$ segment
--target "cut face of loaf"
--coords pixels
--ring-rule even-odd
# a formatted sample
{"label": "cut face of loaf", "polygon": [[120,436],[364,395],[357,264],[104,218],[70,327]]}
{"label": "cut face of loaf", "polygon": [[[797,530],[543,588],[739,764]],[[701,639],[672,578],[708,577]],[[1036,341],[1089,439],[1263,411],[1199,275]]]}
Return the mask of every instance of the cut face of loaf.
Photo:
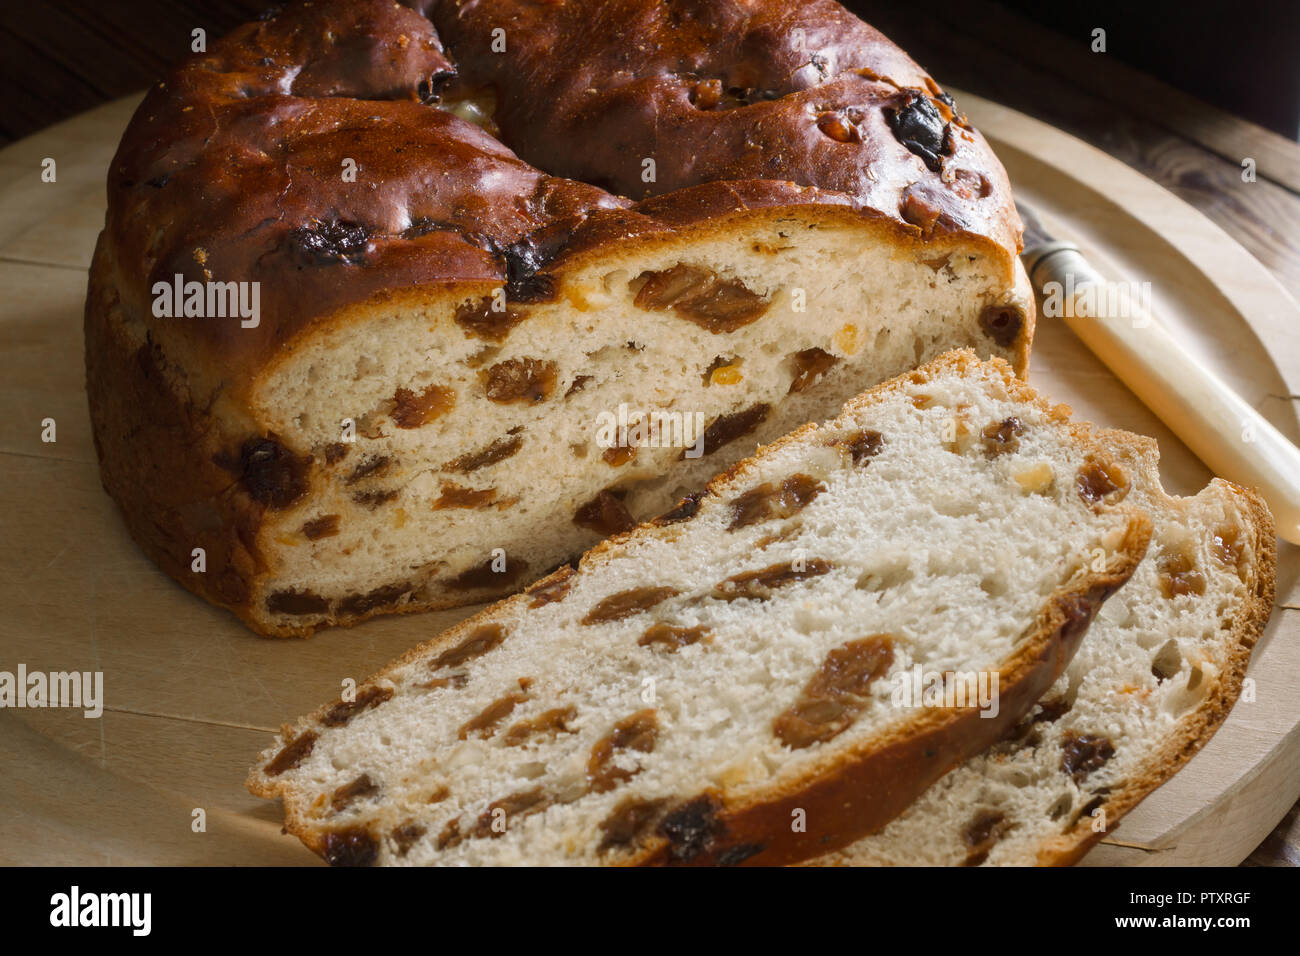
{"label": "cut face of loaf", "polygon": [[[855,399],[832,423],[802,428],[709,483],[708,492],[585,555],[577,570],[565,569],[413,651],[342,700],[285,729],[249,778],[253,793],[285,800],[286,827],[334,864],[783,863],[806,859],[879,828],[956,762],[983,749],[1016,724],[1067,664],[1099,604],[1126,580],[1146,549],[1150,524],[1126,500],[1130,479],[1115,459],[1123,441],[1068,422],[1068,411],[1042,402],[1000,362],[981,364],[968,352],[950,355]],[[898,695],[913,670],[995,690],[933,707]]]}
{"label": "cut face of loaf", "polygon": [[1120,818],[1171,776],[1214,734],[1237,698],[1253,646],[1268,619],[1273,601],[1275,542],[1272,518],[1256,494],[1217,479],[1194,497],[1170,498],[1159,488],[1155,442],[1131,439],[1116,460],[1132,476],[1131,502],[1151,515],[1154,530],[1149,552],[1127,585],[1103,607],[1066,673],[1005,739],[944,777],[882,831],[818,862],[833,865],[1045,865],[1073,863],[1115,828]]}
{"label": "cut face of loaf", "polygon": [[[267,515],[260,533],[270,568],[254,585],[251,607],[264,630],[289,631],[354,620],[376,610],[447,606],[508,594],[597,542],[660,512],[762,443],[837,409],[853,394],[958,345],[1015,358],[1028,299],[1009,306],[993,262],[955,246],[942,253],[880,243],[871,228],[809,209],[778,215],[752,215],[618,255],[603,255],[559,273],[552,301],[493,308],[493,290],[419,296],[384,307],[317,336],[264,378],[254,395],[255,414],[281,447],[312,458],[301,497]],[[355,443],[339,442],[339,422],[356,422]],[[1005,314],[1011,326],[990,326]]]}

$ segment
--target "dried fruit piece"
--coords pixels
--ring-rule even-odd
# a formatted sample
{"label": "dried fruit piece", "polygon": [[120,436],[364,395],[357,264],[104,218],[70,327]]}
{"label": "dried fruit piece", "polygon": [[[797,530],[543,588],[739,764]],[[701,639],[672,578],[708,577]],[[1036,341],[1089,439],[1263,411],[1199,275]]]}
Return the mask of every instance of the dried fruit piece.
{"label": "dried fruit piece", "polygon": [[340,516],[336,514],[330,514],[317,517],[304,523],[301,529],[302,534],[309,540],[318,540],[325,537],[336,536],[339,532],[339,527]]}
{"label": "dried fruit piece", "polygon": [[307,265],[329,265],[346,263],[353,264],[363,261],[369,248],[369,243],[372,233],[368,227],[358,223],[346,220],[325,221],[314,219],[307,225],[295,228],[288,233],[287,240],[291,252],[300,263]]}
{"label": "dried fruit piece", "polygon": [[458,667],[489,652],[502,643],[506,636],[505,628],[496,622],[478,626],[456,646],[441,653],[430,665],[430,669],[437,670],[449,667]]}
{"label": "dried fruit piece", "polygon": [[685,497],[672,509],[653,519],[652,523],[658,526],[665,526],[686,521],[694,517],[699,509],[700,501],[708,495],[708,491],[689,494]]}
{"label": "dried fruit piece", "polygon": [[991,305],[982,310],[978,320],[981,330],[998,345],[1007,349],[1016,342],[1024,325],[1024,315],[1018,307],[1009,305]]}
{"label": "dried fruit piece", "polygon": [[838,361],[835,355],[815,347],[796,352],[792,357],[795,375],[787,393],[793,394],[801,392],[817,383],[824,374]]}
{"label": "dried fruit piece", "polygon": [[857,144],[862,142],[861,133],[857,126],[852,122],[840,111],[822,113],[817,120],[818,129],[825,135],[836,142],[848,144]]}
{"label": "dried fruit piece", "polygon": [[815,499],[827,487],[818,480],[801,472],[784,479],[778,486],[768,481],[740,495],[729,503],[733,510],[733,518],[726,530],[733,531],[765,520],[789,517],[799,512]]}
{"label": "dried fruit piece", "polygon": [[829,573],[833,566],[823,559],[811,559],[797,562],[783,562],[760,569],[731,576],[718,583],[713,590],[714,596],[722,600],[751,599],[763,600],[771,597],[772,590],[786,585]]}
{"label": "dried fruit piece", "polygon": [[368,830],[362,827],[358,827],[340,831],[331,832],[326,835],[323,857],[332,866],[371,866],[378,857],[378,843]]}
{"label": "dried fruit piece", "polygon": [[[462,455],[444,464],[442,470],[458,472],[464,474],[495,464],[512,456],[518,452],[522,444],[522,435],[511,433],[495,441],[490,445],[479,451]],[[517,428],[511,431],[516,432],[521,430]]]}
{"label": "dried fruit piece", "polygon": [[329,613],[330,601],[315,592],[290,589],[273,593],[268,598],[266,604],[268,611],[273,614],[302,615],[322,614]]}
{"label": "dried fruit piece", "polygon": [[508,360],[495,364],[482,374],[486,396],[491,401],[502,404],[544,401],[553,392],[557,377],[556,363],[530,358]]}
{"label": "dried fruit piece", "polygon": [[1080,734],[1069,730],[1063,735],[1060,768],[1077,783],[1104,765],[1114,754],[1114,748],[1108,737],[1101,735]]}
{"label": "dried fruit piece", "polygon": [[273,437],[247,439],[241,448],[239,470],[241,483],[255,501],[274,510],[286,509],[307,492],[307,474],[312,459],[295,455]]}
{"label": "dried fruit piece", "polygon": [[351,595],[340,599],[336,607],[336,612],[341,615],[362,615],[376,608],[395,605],[414,590],[414,586],[408,582],[400,582],[395,584],[383,586],[364,593]]}
{"label": "dried fruit piece", "polygon": [[938,172],[942,169],[942,157],[953,154],[949,126],[932,101],[920,90],[907,90],[904,95],[902,103],[896,107],[885,107],[884,113],[891,130],[902,145],[920,158],[931,171]]}
{"label": "dried fruit piece", "polygon": [[999,839],[1013,827],[1001,812],[986,810],[977,814],[963,830],[963,840],[968,848],[967,854],[963,866],[978,866],[987,860],[988,855]]}
{"label": "dried fruit piece", "polygon": [[572,579],[575,573],[575,569],[569,565],[556,572],[554,579],[545,579],[527,588],[525,592],[533,598],[529,605],[530,609],[535,609],[560,600],[566,595],[572,586]]}
{"label": "dried fruit piece", "polygon": [[1095,507],[1105,504],[1113,505],[1123,500],[1131,488],[1126,475],[1119,467],[1090,457],[1078,471],[1076,477],[1076,487],[1081,498],[1087,503]]}
{"label": "dried fruit piece", "polygon": [[1206,588],[1206,581],[1202,572],[1198,570],[1192,557],[1186,553],[1166,553],[1160,556],[1157,562],[1161,592],[1166,599],[1187,595],[1204,595]]}
{"label": "dried fruit piece", "polygon": [[576,513],[573,522],[577,525],[606,536],[630,530],[637,523],[624,504],[620,493],[606,489],[601,491],[590,501],[580,507]]}
{"label": "dried fruit piece", "polygon": [[353,701],[341,701],[330,708],[321,719],[322,724],[329,727],[341,727],[350,722],[357,714],[380,705],[393,697],[394,689],[376,685],[366,685],[357,689]]}
{"label": "dried fruit piece", "polygon": [[646,753],[653,751],[658,735],[658,716],[654,709],[644,709],[630,715],[617,723],[612,730],[593,745],[586,772],[591,792],[603,794],[636,775],[640,770],[630,770],[613,763],[617,755],[631,751]]}
{"label": "dried fruit piece", "polygon": [[458,730],[458,739],[467,740],[471,734],[489,738],[501,722],[512,713],[515,707],[529,699],[523,692],[512,692],[490,703],[477,715],[462,725]]}
{"label": "dried fruit piece", "polygon": [[649,310],[672,310],[710,332],[716,334],[732,332],[758,319],[768,310],[769,302],[737,280],[724,280],[712,270],[695,265],[679,264],[666,270],[642,273],[637,279],[643,282],[634,299],[636,307]]}
{"label": "dried fruit piece", "polygon": [[668,803],[668,798],[648,799],[636,797],[628,797],[618,803],[600,823],[600,829],[603,835],[596,852],[603,854],[612,849],[628,847],[640,842]]}
{"label": "dried fruit piece", "polygon": [[505,306],[501,300],[493,296],[488,296],[476,301],[464,303],[455,310],[454,321],[470,335],[499,344],[505,341],[511,331],[527,317],[526,311],[513,306]]}
{"label": "dried fruit piece", "polygon": [[571,732],[566,724],[576,718],[577,708],[571,705],[547,710],[532,718],[515,723],[504,732],[502,742],[507,745],[514,746],[519,745],[534,737],[541,736],[551,736]]}
{"label": "dried fruit piece", "polygon": [[309,730],[288,742],[266,766],[265,773],[269,776],[277,776],[289,770],[297,767],[301,761],[311,754],[318,737],[318,733]]}
{"label": "dried fruit piece", "polygon": [[834,442],[845,449],[850,453],[853,464],[859,465],[878,455],[884,446],[883,435],[877,431],[871,430],[857,430]]}
{"label": "dried fruit piece", "polygon": [[657,648],[669,653],[674,653],[681,648],[697,643],[708,636],[708,630],[702,626],[688,627],[673,626],[662,622],[650,626],[638,640],[638,645]]}
{"label": "dried fruit piece", "polygon": [[437,385],[430,385],[418,393],[406,388],[397,388],[392,401],[393,406],[390,416],[397,427],[405,429],[417,428],[427,424],[450,411],[455,406],[456,394],[454,389]]}
{"label": "dried fruit piece", "polygon": [[489,558],[480,564],[471,567],[462,572],[450,581],[449,586],[458,590],[496,589],[507,587],[522,577],[528,567],[528,562],[512,558],[500,571],[495,567],[496,559]]}
{"label": "dried fruit piece", "polygon": [[332,795],[330,803],[332,811],[336,813],[346,810],[354,801],[375,795],[379,792],[380,787],[372,781],[368,774],[363,773],[353,781],[336,789]]}
{"label": "dried fruit piece", "polygon": [[345,485],[351,486],[367,478],[380,477],[386,473],[392,462],[391,457],[384,455],[369,456],[354,467],[345,480]]}
{"label": "dried fruit piece", "polygon": [[396,846],[398,856],[406,856],[410,849],[426,832],[425,827],[411,820],[408,820],[391,830],[390,836]]}
{"label": "dried fruit piece", "polygon": [[982,441],[986,457],[993,458],[1003,454],[1018,453],[1020,446],[1019,436],[1023,435],[1023,427],[1019,418],[1012,416],[998,422],[991,422],[982,431]]}
{"label": "dried fruit piece", "polygon": [[655,831],[668,840],[670,858],[675,862],[688,862],[707,850],[713,842],[723,834],[723,828],[717,817],[722,808],[719,800],[712,794],[706,793],[679,806],[665,815]]}
{"label": "dried fruit piece", "polygon": [[821,667],[794,702],[773,721],[773,729],[777,738],[791,749],[800,749],[830,740],[848,728],[869,702],[870,685],[886,673],[894,660],[893,638],[889,635],[878,634],[849,642],[830,651]]}
{"label": "dried fruit piece", "polygon": [[[765,403],[759,403],[742,411],[717,417],[706,427],[701,443],[701,455],[706,455],[752,431],[768,417],[771,407]],[[686,457],[686,449],[679,457],[683,461]]]}
{"label": "dried fruit piece", "polygon": [[637,587],[612,594],[598,602],[580,621],[583,625],[622,620],[649,609],[678,594],[678,589],[670,587]]}
{"label": "dried fruit piece", "polygon": [[495,502],[497,497],[496,488],[478,489],[465,488],[451,483],[444,483],[441,488],[440,496],[433,504],[433,510],[441,510],[454,508],[463,509],[473,509],[485,507]]}

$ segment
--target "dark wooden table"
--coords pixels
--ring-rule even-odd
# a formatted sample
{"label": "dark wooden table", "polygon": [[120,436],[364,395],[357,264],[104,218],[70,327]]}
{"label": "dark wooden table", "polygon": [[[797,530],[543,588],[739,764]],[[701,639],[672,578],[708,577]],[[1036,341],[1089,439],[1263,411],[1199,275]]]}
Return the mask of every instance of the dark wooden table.
{"label": "dark wooden table", "polygon": [[[1201,102],[1106,55],[1091,52],[1089,35],[1066,36],[1047,29],[985,0],[932,0],[924,5],[852,0],[848,4],[910,53],[942,83],[970,91],[1046,121],[1110,153],[1184,199],[1222,227],[1275,274],[1294,295],[1300,288],[1300,145],[1266,129]],[[202,28],[215,37],[271,6],[266,0],[106,0],[91,4],[63,0],[40,0],[31,4],[8,3],[0,14],[0,76],[6,100],[0,116],[0,146],[52,123],[147,86],[189,50],[193,29]],[[1255,865],[1300,865],[1300,810],[1297,806],[1247,861]],[[1123,42],[1124,19],[1111,19],[1107,25],[1110,42]],[[1253,158],[1258,180],[1243,182],[1242,162]],[[1296,395],[1274,397],[1278,401],[1300,401]]]}

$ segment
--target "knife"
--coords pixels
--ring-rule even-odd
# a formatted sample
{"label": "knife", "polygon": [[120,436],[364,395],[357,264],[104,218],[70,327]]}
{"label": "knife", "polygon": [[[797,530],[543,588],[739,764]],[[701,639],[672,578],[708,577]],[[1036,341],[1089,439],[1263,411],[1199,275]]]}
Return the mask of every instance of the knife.
{"label": "knife", "polygon": [[1076,244],[1052,238],[1032,209],[1017,201],[1017,208],[1025,225],[1023,263],[1043,306],[1039,313],[1046,319],[1062,319],[1085,345],[1215,473],[1238,484],[1257,489],[1272,511],[1280,538],[1300,545],[1300,450],[1224,382],[1194,358],[1154,316],[1140,289],[1109,282],[1086,261]]}

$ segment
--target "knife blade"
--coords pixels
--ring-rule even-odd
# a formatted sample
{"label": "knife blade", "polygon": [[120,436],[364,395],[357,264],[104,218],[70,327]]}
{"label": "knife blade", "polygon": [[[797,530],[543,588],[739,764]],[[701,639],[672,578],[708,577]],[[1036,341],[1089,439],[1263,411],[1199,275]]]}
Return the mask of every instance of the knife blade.
{"label": "knife blade", "polygon": [[1238,484],[1256,489],[1272,510],[1280,538],[1300,545],[1300,450],[1219,377],[1193,357],[1151,312],[1150,297],[1140,284],[1110,282],[1087,261],[1077,244],[1051,236],[1034,209],[1019,201],[1016,205],[1025,226],[1025,246],[1021,259],[1041,302],[1040,320],[1062,319],[1089,349],[1215,473]]}

